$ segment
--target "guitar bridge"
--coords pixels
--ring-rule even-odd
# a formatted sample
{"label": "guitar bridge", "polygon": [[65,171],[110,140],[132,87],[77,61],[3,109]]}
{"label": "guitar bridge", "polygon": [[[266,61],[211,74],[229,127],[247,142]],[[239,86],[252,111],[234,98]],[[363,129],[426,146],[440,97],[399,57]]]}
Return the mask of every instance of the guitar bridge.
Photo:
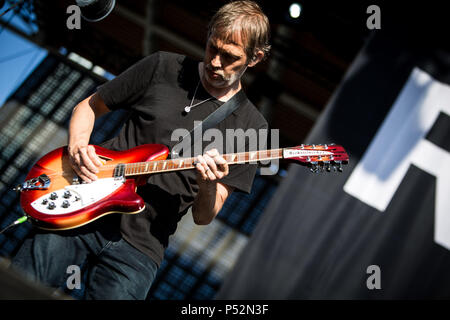
{"label": "guitar bridge", "polygon": [[16,186],[13,190],[16,191],[20,192],[26,190],[39,190],[48,189],[51,183],[50,178],[45,174],[43,174],[39,176],[39,177],[28,180],[23,183]]}

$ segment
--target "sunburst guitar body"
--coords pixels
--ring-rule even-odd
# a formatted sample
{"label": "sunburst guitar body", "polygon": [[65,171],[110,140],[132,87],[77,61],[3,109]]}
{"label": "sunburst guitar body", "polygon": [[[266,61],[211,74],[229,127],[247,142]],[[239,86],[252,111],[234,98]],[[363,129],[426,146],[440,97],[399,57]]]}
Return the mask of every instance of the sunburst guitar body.
{"label": "sunburst guitar body", "polygon": [[26,178],[28,184],[22,187],[20,201],[23,211],[40,227],[46,229],[68,229],[78,227],[110,213],[120,213],[133,214],[141,212],[145,206],[143,199],[136,192],[137,186],[145,181],[141,178],[125,179],[123,174],[117,174],[117,169],[121,164],[154,161],[167,159],[168,149],[163,145],[152,144],[139,146],[130,150],[119,152],[109,150],[98,146],[94,146],[97,154],[105,163],[100,169],[95,182],[85,183],[79,179],[76,173],[71,167],[66,147],[59,148],[45,155],[33,166]]}

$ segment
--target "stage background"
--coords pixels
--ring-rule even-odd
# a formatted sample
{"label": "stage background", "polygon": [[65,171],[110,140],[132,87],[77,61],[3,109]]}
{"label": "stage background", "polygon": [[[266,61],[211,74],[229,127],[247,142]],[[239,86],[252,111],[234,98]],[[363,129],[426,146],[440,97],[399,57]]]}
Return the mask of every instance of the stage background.
{"label": "stage background", "polygon": [[292,166],[263,215],[248,244],[216,297],[221,299],[450,299],[450,202],[448,198],[450,191],[450,58],[447,41],[440,35],[441,29],[422,28],[418,25],[408,30],[407,25],[375,32],[354,62],[307,139],[307,143],[335,143],[343,145],[349,153],[350,162],[343,174],[333,173],[312,174],[300,166]]}

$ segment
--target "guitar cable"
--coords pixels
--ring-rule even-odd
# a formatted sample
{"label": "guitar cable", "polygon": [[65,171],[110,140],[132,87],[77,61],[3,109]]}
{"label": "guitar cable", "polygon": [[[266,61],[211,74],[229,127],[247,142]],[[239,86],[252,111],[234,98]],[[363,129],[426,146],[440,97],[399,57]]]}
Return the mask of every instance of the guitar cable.
{"label": "guitar cable", "polygon": [[26,216],[22,216],[11,224],[6,227],[0,231],[0,234],[2,234],[7,230],[12,227],[18,225],[27,221],[28,217]]}

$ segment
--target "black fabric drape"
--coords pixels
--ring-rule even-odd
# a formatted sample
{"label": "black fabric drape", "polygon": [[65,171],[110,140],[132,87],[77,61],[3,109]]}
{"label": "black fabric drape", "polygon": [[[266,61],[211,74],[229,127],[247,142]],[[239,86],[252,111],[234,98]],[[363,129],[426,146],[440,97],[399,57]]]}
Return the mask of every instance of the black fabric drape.
{"label": "black fabric drape", "polygon": [[[372,36],[355,60],[306,141],[300,143],[334,143],[343,145],[349,154],[350,162],[343,173],[313,174],[301,166],[291,166],[287,175],[268,206],[232,271],[225,280],[216,299],[417,299],[450,298],[450,250],[434,241],[436,204],[439,197],[448,197],[450,190],[441,188],[437,196],[437,177],[411,164],[386,209],[382,212],[344,191],[344,185],[367,150],[416,67],[441,83],[450,84],[450,52],[441,45],[447,41],[436,32],[429,34],[425,31],[407,34],[400,30],[382,30]],[[450,130],[450,116],[442,111],[424,139],[448,153],[448,138]],[[381,289],[369,289],[366,282],[372,274],[367,271],[372,264],[380,268]],[[448,105],[449,101],[437,99],[439,103]],[[383,158],[389,160],[390,155],[387,151]],[[442,175],[439,179],[450,179]]]}

